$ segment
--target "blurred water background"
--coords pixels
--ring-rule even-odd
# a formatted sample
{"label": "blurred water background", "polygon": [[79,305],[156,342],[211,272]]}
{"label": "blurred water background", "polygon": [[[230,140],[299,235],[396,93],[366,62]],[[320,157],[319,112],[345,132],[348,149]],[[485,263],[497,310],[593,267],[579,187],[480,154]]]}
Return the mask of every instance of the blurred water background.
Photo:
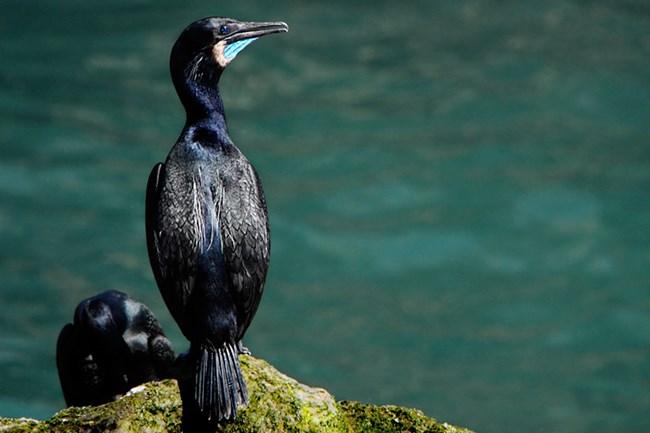
{"label": "blurred water background", "polygon": [[110,288],[124,290],[154,309],[179,352],[187,346],[158,295],[147,260],[143,227],[144,191],[150,168],[165,157],[185,119],[168,76],[168,53],[177,35],[186,24],[205,15],[225,15],[247,20],[286,20],[292,32],[258,41],[235,60],[221,81],[232,136],[260,172],[270,207],[273,249],[266,294],[246,341],[252,351],[303,382],[327,388],[339,398],[415,406],[432,416],[483,432],[650,432],[650,4],[646,1],[337,1],[216,2],[200,1],[2,1],[0,35],[0,415],[45,418],[63,407],[54,360],[55,339],[81,299]]}

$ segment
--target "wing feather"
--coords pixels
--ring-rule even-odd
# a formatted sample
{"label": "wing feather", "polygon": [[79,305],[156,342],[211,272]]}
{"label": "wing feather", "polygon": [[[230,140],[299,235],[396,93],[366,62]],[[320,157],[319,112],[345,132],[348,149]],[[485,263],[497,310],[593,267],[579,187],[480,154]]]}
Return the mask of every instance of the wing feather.
{"label": "wing feather", "polygon": [[263,291],[269,260],[269,252],[270,248],[267,210],[264,196],[257,174],[252,166],[246,162],[239,180],[226,187],[227,199],[222,201],[223,208],[218,212],[222,235],[223,251],[227,270],[236,300],[238,325],[238,339],[242,337],[249,325],[259,305]]}
{"label": "wing feather", "polygon": [[159,163],[153,167],[147,185],[145,215],[145,224],[148,253],[154,276],[162,296],[170,312],[183,331],[184,329],[184,311],[193,285],[194,275],[192,267],[193,261],[188,257],[184,257],[185,249],[182,245],[169,245],[179,240],[160,229],[163,225],[168,231],[171,225],[174,231],[186,230],[182,227],[189,222],[182,219],[168,220],[162,225],[159,207],[165,204],[161,202],[161,195],[165,174],[165,164]]}

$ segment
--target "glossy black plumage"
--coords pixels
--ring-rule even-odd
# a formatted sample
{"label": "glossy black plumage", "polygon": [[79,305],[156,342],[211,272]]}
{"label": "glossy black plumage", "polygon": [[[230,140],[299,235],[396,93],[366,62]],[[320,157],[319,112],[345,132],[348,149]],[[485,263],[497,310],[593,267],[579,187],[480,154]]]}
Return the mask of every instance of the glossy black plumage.
{"label": "glossy black plumage", "polygon": [[146,382],[171,377],[175,354],[168,339],[164,334],[156,318],[147,306],[132,299],[127,295],[118,291],[107,291],[82,301],[75,310],[73,323],[65,325],[59,336],[57,344],[57,365],[60,381],[66,404],[72,406],[98,405],[111,401],[123,394],[133,387]]}
{"label": "glossy black plumage", "polygon": [[223,106],[217,86],[222,71],[233,58],[232,49],[246,39],[288,30],[285,23],[244,23],[225,18],[207,18],[189,25],[178,39],[171,53],[170,66],[173,82],[186,111],[186,124],[164,163],[156,164],[149,177],[146,200],[146,227],[148,251],[153,272],[162,295],[172,315],[192,345],[185,361],[193,365],[189,377],[179,379],[184,407],[184,423],[197,423],[196,417],[208,425],[235,418],[237,406],[247,403],[246,387],[239,367],[237,349],[259,305],[269,262],[270,242],[266,202],[257,174],[248,160],[233,143],[228,133]]}

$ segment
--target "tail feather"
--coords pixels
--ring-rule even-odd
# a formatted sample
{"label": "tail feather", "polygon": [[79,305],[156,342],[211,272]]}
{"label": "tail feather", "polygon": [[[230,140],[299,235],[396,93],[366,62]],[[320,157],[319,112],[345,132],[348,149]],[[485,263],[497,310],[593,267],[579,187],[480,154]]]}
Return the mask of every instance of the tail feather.
{"label": "tail feather", "polygon": [[220,347],[216,348],[210,344],[201,344],[196,362],[194,396],[195,401],[200,411],[207,421],[221,421],[235,419],[238,405],[245,405],[248,401],[247,391],[237,356],[237,350],[233,344],[225,344]]}
{"label": "tail feather", "polygon": [[230,371],[238,371],[241,373],[233,375],[232,379],[233,387],[231,388],[233,391],[237,390],[240,392],[235,392],[235,398],[238,404],[245,405],[248,403],[248,397],[247,388],[240,370],[239,360],[238,356],[239,352],[237,347],[233,345],[228,346],[229,354],[228,359],[231,365]]}
{"label": "tail feather", "polygon": [[226,368],[223,356],[217,356],[218,365],[218,369],[214,372],[218,372],[222,373],[220,378],[216,378],[219,387],[218,392],[219,399],[218,397],[219,410],[221,414],[224,414],[227,419],[231,413],[230,390],[229,384],[227,383],[227,379],[229,372]]}

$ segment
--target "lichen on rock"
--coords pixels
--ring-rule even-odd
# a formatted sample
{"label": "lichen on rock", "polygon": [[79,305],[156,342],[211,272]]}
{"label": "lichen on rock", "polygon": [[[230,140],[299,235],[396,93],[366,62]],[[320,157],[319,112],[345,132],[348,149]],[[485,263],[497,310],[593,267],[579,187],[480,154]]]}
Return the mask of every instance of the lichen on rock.
{"label": "lichen on rock", "polygon": [[[244,375],[247,381],[250,398],[249,405],[240,411],[236,420],[223,426],[219,433],[402,433],[472,433],[468,430],[452,426],[425,416],[421,411],[397,406],[378,406],[348,401],[338,402],[324,389],[306,386],[283,374],[264,361],[250,356],[242,355],[240,359]],[[48,420],[40,421],[22,418],[16,419],[0,418],[0,432],[15,433],[110,433],[181,433],[181,413],[182,407],[176,381],[166,380],[159,382],[152,382],[136,388],[119,400],[96,407],[73,407],[62,410]]]}

